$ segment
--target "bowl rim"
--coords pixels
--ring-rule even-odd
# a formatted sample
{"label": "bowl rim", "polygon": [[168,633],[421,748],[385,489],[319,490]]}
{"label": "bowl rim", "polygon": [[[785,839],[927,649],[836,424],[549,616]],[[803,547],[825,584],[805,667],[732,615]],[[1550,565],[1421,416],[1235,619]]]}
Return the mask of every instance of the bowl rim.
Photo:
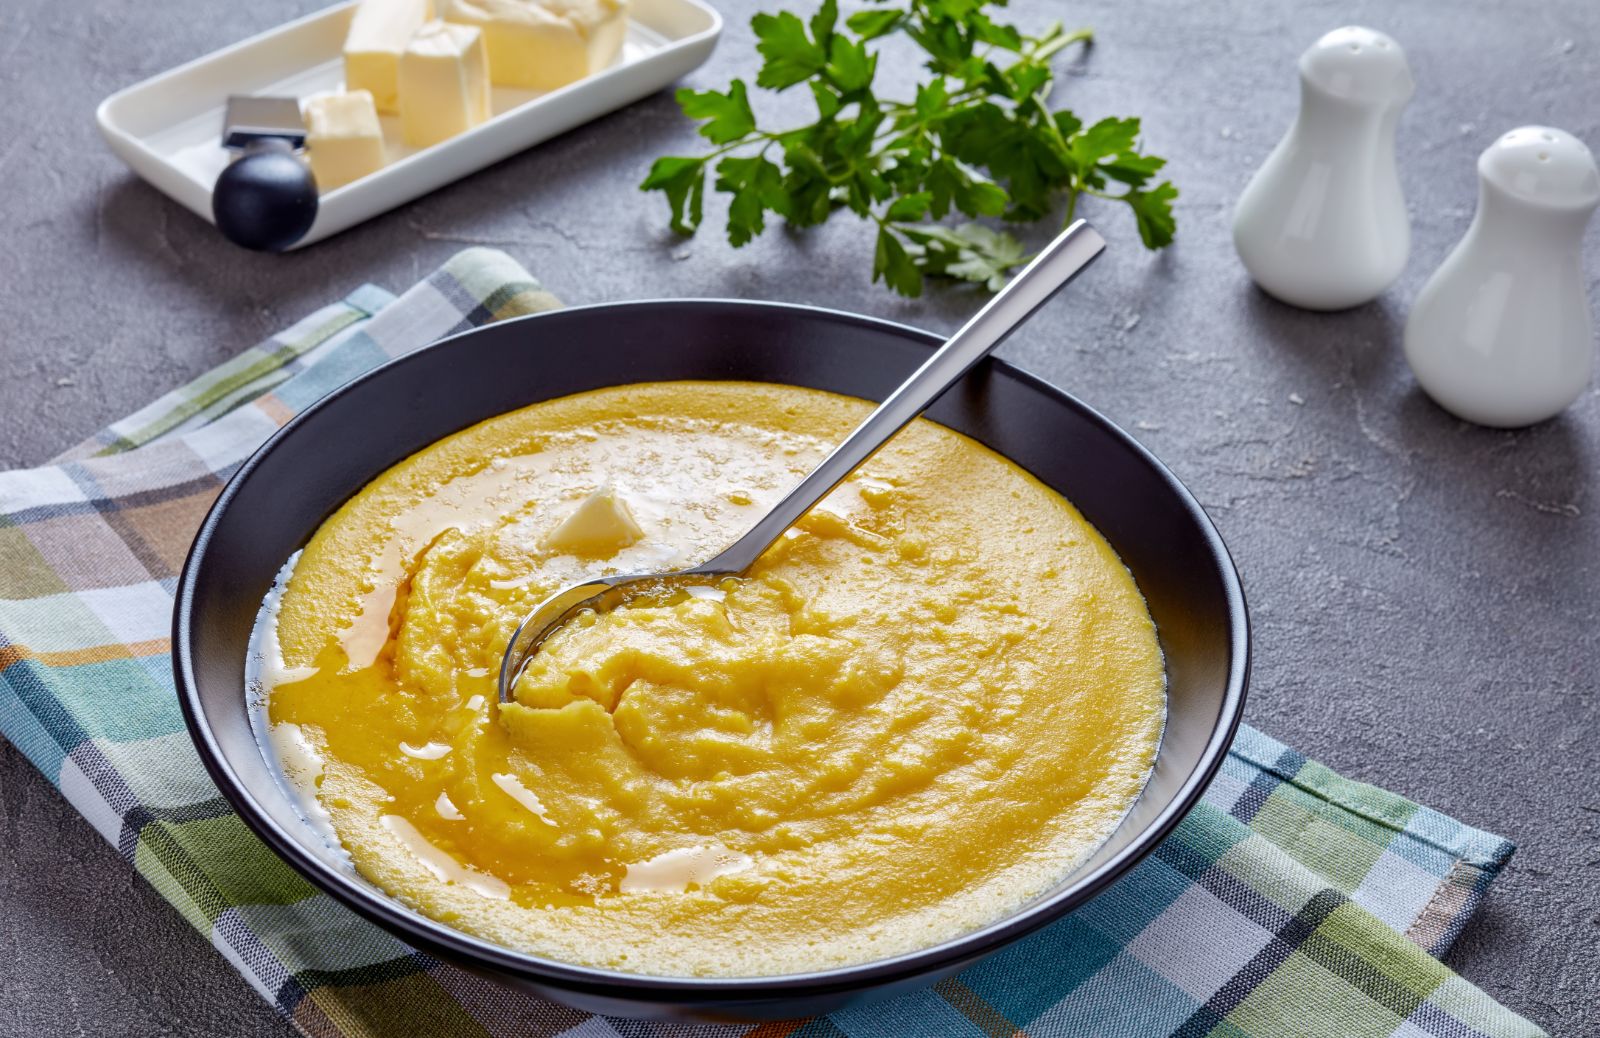
{"label": "bowl rim", "polygon": [[1240,723],[1251,671],[1251,628],[1243,587],[1235,564],[1216,527],[1192,493],[1154,454],[1112,421],[1053,383],[992,355],[975,367],[1015,380],[1105,429],[1166,484],[1204,537],[1223,587],[1230,654],[1227,682],[1218,719],[1192,771],[1169,803],[1128,845],[1083,876],[999,919],[936,944],[886,958],[821,970],[769,976],[676,976],[633,973],[570,963],[508,948],[429,918],[310,853],[264,809],[229,764],[209,725],[195,675],[192,614],[195,582],[215,531],[238,489],[262,461],[312,415],[335,405],[356,387],[461,339],[492,329],[587,313],[656,308],[690,310],[717,308],[843,324],[881,331],[932,349],[946,337],[903,323],[825,307],[779,302],[706,297],[620,301],[567,306],[463,330],[389,360],[339,385],[297,413],[250,454],[218,493],[192,541],[175,591],[171,651],[181,712],[197,753],[221,793],[252,831],[314,887],[409,944],[450,960],[577,992],[688,1003],[750,1003],[785,997],[828,994],[879,986],[962,967],[1053,922],[1118,879],[1160,844],[1201,798],[1224,759]]}

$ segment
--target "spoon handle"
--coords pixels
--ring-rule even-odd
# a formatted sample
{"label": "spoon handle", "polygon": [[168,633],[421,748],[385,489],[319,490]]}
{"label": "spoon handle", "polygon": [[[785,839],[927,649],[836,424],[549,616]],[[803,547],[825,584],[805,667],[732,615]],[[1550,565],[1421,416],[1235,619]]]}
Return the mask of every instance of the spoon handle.
{"label": "spoon handle", "polygon": [[688,572],[702,574],[741,573],[789,528],[906,425],[926,409],[1103,251],[1106,241],[1082,219],[1070,225],[886,399],[867,418],[765,516],[721,554]]}

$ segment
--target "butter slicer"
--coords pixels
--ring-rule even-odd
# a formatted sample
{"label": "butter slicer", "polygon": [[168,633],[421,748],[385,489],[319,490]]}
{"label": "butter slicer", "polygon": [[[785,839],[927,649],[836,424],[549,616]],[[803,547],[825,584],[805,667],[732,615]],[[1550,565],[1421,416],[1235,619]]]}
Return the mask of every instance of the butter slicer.
{"label": "butter slicer", "polygon": [[229,241],[255,251],[280,252],[292,247],[310,230],[318,211],[318,192],[311,170],[298,154],[306,145],[306,129],[296,98],[232,96],[228,97],[221,143],[235,156],[219,176],[212,192],[212,211],[216,226]]}

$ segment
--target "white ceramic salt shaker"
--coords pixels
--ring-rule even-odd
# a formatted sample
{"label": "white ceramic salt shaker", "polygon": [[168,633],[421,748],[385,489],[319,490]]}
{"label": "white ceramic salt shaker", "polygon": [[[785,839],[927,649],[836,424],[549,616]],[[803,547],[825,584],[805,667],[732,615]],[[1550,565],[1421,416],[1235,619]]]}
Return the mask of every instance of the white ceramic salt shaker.
{"label": "white ceramic salt shaker", "polygon": [[1462,241],[1423,288],[1409,316],[1404,333],[1405,355],[1423,388],[1440,405],[1468,421],[1496,427],[1519,427],[1552,418],[1577,398],[1590,381],[1594,362],[1593,328],[1580,256],[1585,227],[1600,201],[1600,175],[1594,156],[1581,140],[1559,129],[1528,125],[1506,133],[1481,154],[1477,166],[1480,182],[1478,210]]}
{"label": "white ceramic salt shaker", "polygon": [[1407,261],[1411,234],[1395,163],[1395,136],[1398,117],[1414,92],[1414,83],[1403,50],[1389,35],[1353,25],[1324,35],[1300,57],[1301,107],[1296,120],[1241,194],[1234,216],[1233,242],[1250,275],[1266,292],[1291,305],[1316,310],[1338,310],[1369,302],[1395,281]]}

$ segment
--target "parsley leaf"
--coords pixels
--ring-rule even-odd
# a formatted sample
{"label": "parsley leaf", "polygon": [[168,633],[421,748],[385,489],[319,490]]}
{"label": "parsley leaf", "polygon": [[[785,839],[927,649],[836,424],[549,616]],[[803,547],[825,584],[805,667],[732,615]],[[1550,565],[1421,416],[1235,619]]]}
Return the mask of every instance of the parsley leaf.
{"label": "parsley leaf", "polygon": [[808,37],[805,24],[792,12],[784,11],[775,16],[763,13],[755,15],[751,24],[758,41],[757,50],[766,59],[755,80],[758,86],[775,90],[782,90],[811,78],[826,65],[825,52]]}
{"label": "parsley leaf", "polygon": [[728,220],[728,235],[730,243],[736,247],[743,246],[764,230],[764,213],[768,208],[782,214],[788,209],[789,197],[784,188],[781,169],[761,155],[750,157],[730,157],[722,159],[717,168],[716,190],[732,194]]}
{"label": "parsley leaf", "polygon": [[1133,191],[1123,196],[1134,212],[1141,239],[1147,248],[1156,249],[1161,248],[1171,243],[1176,228],[1171,204],[1178,194],[1177,189],[1169,182],[1164,182],[1150,191]]}
{"label": "parsley leaf", "polygon": [[908,254],[906,248],[888,228],[880,228],[877,240],[872,278],[875,283],[881,277],[890,288],[903,295],[910,297],[921,296],[924,276]]}
{"label": "parsley leaf", "polygon": [[700,128],[700,133],[714,143],[723,144],[740,140],[752,134],[756,129],[756,121],[748,99],[746,86],[741,80],[735,79],[726,94],[713,91],[698,92],[683,88],[677,92],[676,98],[684,114],[694,119],[708,120]]}
{"label": "parsley leaf", "polygon": [[810,21],[810,27],[814,38],[819,48],[825,51],[829,48],[833,32],[837,21],[838,9],[836,0],[824,0],[823,4]]}
{"label": "parsley leaf", "polygon": [[1081,164],[1090,164],[1103,157],[1114,155],[1132,149],[1137,138],[1140,124],[1137,118],[1122,119],[1108,118],[1100,121],[1076,134],[1072,140],[1072,157]]}
{"label": "parsley leaf", "polygon": [[885,220],[891,222],[920,220],[928,211],[932,197],[930,193],[922,192],[899,198],[890,205],[885,215]]}
{"label": "parsley leaf", "polygon": [[664,157],[656,160],[641,187],[646,190],[663,190],[667,195],[672,214],[671,225],[673,230],[682,234],[692,234],[701,221],[705,160],[697,158]]}
{"label": "parsley leaf", "polygon": [[831,42],[829,62],[826,67],[827,76],[842,92],[847,93],[868,88],[874,76],[876,67],[876,56],[868,54],[863,42],[851,41],[842,35],[834,35]]}
{"label": "parsley leaf", "polygon": [[977,223],[969,223],[952,228],[939,225],[924,225],[904,228],[905,235],[923,249],[923,267],[929,273],[980,283],[993,292],[1004,286],[1009,271],[1025,264],[1030,257],[1025,255],[1022,245],[1012,236]]}
{"label": "parsley leaf", "polygon": [[854,13],[847,20],[847,26],[864,40],[870,40],[887,34],[897,29],[905,15],[904,11],[896,9],[870,9]]}

